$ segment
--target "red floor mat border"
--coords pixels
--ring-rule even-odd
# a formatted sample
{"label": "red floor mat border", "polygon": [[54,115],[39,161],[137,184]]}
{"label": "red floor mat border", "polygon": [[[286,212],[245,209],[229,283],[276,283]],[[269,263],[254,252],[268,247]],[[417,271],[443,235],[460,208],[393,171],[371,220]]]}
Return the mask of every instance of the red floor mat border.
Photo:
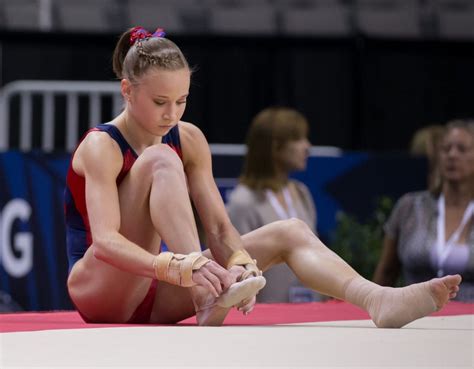
{"label": "red floor mat border", "polygon": [[[318,302],[312,303],[290,304],[257,304],[253,312],[247,316],[244,316],[234,308],[229,314],[225,321],[225,325],[266,325],[300,323],[345,320],[363,320],[369,318],[366,312],[359,308],[347,303],[339,301],[331,301],[322,303]],[[33,312],[9,314],[0,314],[0,333],[12,332],[86,328],[115,327],[131,326],[120,324],[89,324],[84,322],[76,311],[61,311],[59,312]],[[442,316],[474,314],[474,303],[449,302],[441,311],[433,314],[433,316]],[[179,325],[196,325],[195,317],[182,321]]]}

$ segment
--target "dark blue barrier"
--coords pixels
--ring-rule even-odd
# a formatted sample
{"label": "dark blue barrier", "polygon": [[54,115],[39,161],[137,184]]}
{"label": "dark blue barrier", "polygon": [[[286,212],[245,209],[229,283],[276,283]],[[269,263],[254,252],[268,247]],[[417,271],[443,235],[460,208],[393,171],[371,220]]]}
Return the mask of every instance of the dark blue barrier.
{"label": "dark blue barrier", "polygon": [[[43,310],[68,309],[72,307],[66,291],[67,265],[63,212],[63,194],[69,154],[22,153],[12,151],[0,154],[0,290],[8,294],[26,310]],[[324,241],[329,241],[329,235],[335,226],[335,215],[341,209],[363,219],[372,212],[375,198],[384,195],[395,199],[405,192],[423,188],[425,181],[425,162],[400,155],[371,155],[363,153],[348,153],[341,157],[310,157],[307,171],[294,175],[308,185],[316,201],[318,214],[318,230]],[[214,156],[214,173],[224,198],[228,190],[234,185],[241,168],[242,158],[237,156]]]}

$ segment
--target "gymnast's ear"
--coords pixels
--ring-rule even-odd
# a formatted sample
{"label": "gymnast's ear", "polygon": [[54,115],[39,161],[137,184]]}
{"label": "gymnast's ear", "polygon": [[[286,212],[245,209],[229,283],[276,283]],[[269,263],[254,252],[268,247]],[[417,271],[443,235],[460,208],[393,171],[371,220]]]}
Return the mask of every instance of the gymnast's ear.
{"label": "gymnast's ear", "polygon": [[132,84],[131,83],[128,79],[125,78],[121,80],[121,93],[125,100],[128,101],[130,100]]}

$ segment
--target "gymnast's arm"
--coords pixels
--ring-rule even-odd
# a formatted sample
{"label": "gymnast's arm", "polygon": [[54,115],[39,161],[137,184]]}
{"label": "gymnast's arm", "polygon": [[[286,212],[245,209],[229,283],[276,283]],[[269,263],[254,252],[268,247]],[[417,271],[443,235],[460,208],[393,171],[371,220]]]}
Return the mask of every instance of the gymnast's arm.
{"label": "gymnast's arm", "polygon": [[95,257],[120,269],[138,275],[154,278],[155,274],[153,266],[154,255],[127,239],[119,233],[121,221],[118,191],[116,179],[121,169],[123,161],[119,146],[107,134],[100,132],[91,132],[84,139],[75,153],[72,165],[76,173],[85,177],[86,204],[93,242],[91,246]]}
{"label": "gymnast's arm", "polygon": [[211,155],[208,143],[200,129],[190,123],[180,122],[180,136],[182,144],[184,168],[187,176],[190,194],[206,233],[208,246],[213,256],[218,263],[225,266],[231,255],[236,251],[242,248],[242,242],[239,234],[232,224],[229,218],[220,194],[213,177],[212,168]]}

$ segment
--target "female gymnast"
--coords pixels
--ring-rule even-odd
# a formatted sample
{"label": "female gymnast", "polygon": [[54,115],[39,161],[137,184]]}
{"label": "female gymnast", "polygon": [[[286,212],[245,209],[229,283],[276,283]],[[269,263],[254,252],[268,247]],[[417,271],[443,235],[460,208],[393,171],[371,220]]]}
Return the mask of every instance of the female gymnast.
{"label": "female gymnast", "polygon": [[[87,132],[73,154],[68,172],[65,205],[69,266],[68,289],[71,299],[86,322],[145,323],[174,323],[196,314],[198,325],[220,325],[231,307],[235,306],[246,315],[254,308],[256,294],[266,282],[260,273],[279,263],[287,263],[304,285],[326,295],[350,302],[366,310],[378,327],[400,327],[439,309],[459,291],[460,276],[447,276],[401,288],[382,287],[363,278],[319,240],[304,222],[294,219],[274,222],[240,237],[230,221],[212,175],[210,149],[203,134],[195,125],[181,121],[189,91],[191,70],[180,49],[159,29],[152,34],[139,26],[125,32],[118,41],[113,58],[114,71],[121,82],[121,90],[125,103],[124,110],[110,122],[101,124]],[[196,208],[206,233],[209,249],[201,253],[190,197]],[[161,239],[170,251],[160,252]]]}

